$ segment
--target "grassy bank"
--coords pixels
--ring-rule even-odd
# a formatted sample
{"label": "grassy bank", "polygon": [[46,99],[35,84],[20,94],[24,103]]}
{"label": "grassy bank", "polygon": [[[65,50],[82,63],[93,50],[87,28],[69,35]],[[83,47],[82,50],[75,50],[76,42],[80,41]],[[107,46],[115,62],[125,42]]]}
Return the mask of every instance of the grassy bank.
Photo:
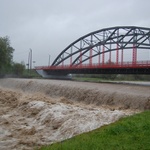
{"label": "grassy bank", "polygon": [[112,81],[150,81],[150,75],[119,75],[115,74],[117,75],[111,74],[105,74],[107,75],[103,74],[99,74],[101,75],[77,75],[73,77],[73,79],[78,81],[93,82],[103,82],[107,81],[105,82],[109,81],[107,82]]}
{"label": "grassy bank", "polygon": [[85,77],[81,77],[79,78],[72,78],[76,81],[89,82],[100,82],[105,81],[107,80],[103,80],[99,78],[91,78]]}
{"label": "grassy bank", "polygon": [[53,144],[50,146],[46,146],[41,148],[40,150],[149,150],[150,148],[150,111],[148,111],[132,116],[120,119],[120,120],[110,125],[106,126],[103,127],[90,132],[82,134],[65,141]]}

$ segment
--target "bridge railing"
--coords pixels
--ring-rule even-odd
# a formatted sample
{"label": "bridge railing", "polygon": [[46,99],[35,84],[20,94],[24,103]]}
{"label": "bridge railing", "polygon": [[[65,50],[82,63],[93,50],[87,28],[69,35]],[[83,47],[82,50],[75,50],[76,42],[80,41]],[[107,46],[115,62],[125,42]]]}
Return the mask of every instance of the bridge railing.
{"label": "bridge railing", "polygon": [[75,66],[76,65],[70,66],[72,65],[67,65],[51,66],[36,66],[35,69],[38,70],[59,70],[63,69],[61,70],[68,69],[87,69],[102,68],[100,69],[107,68],[146,68],[146,67],[150,68],[150,61],[148,60],[149,61],[145,61],[129,62],[123,62],[111,63],[113,62],[108,63],[104,63],[98,64],[100,63],[86,64],[82,64]]}

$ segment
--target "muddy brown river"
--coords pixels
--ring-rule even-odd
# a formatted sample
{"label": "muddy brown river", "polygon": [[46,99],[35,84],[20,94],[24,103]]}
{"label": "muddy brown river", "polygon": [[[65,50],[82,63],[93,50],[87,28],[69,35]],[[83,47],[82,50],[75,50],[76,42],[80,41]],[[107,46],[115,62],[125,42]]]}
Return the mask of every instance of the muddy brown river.
{"label": "muddy brown river", "polygon": [[54,80],[30,79],[14,79],[8,78],[6,79],[0,79],[0,150],[31,150],[38,147],[67,139],[81,133],[93,130],[107,124],[114,122],[120,118],[126,116],[131,115],[150,108],[150,86],[145,86],[117,84],[91,83],[70,81]]}

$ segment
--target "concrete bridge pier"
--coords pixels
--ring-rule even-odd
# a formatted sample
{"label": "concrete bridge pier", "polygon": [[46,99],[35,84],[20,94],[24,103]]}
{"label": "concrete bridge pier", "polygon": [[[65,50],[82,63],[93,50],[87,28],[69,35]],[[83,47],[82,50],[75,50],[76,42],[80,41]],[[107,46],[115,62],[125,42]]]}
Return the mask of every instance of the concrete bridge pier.
{"label": "concrete bridge pier", "polygon": [[72,75],[70,74],[64,74],[66,75],[60,74],[55,74],[53,73],[51,74],[46,71],[41,69],[42,70],[36,70],[38,74],[44,78],[53,79],[60,79],[71,80],[72,79]]}

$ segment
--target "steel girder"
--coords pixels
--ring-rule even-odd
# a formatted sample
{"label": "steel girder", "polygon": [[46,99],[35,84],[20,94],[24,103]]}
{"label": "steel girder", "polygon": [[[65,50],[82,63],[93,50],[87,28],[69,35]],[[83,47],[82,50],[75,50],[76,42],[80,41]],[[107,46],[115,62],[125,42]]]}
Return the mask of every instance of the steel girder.
{"label": "steel girder", "polygon": [[[78,65],[92,58],[102,54],[105,53],[112,51],[116,51],[116,44],[118,50],[133,49],[133,47],[139,49],[137,48],[144,49],[150,49],[150,28],[131,26],[117,26],[119,27],[115,27],[107,28],[92,32],[82,37],[81,37],[72,43],[61,52],[57,57],[52,64],[52,66],[57,66],[64,62],[64,61],[69,60],[71,66],[74,65]],[[89,52],[91,49],[93,52],[91,56]],[[105,48],[104,49],[104,50],[101,49]]]}

